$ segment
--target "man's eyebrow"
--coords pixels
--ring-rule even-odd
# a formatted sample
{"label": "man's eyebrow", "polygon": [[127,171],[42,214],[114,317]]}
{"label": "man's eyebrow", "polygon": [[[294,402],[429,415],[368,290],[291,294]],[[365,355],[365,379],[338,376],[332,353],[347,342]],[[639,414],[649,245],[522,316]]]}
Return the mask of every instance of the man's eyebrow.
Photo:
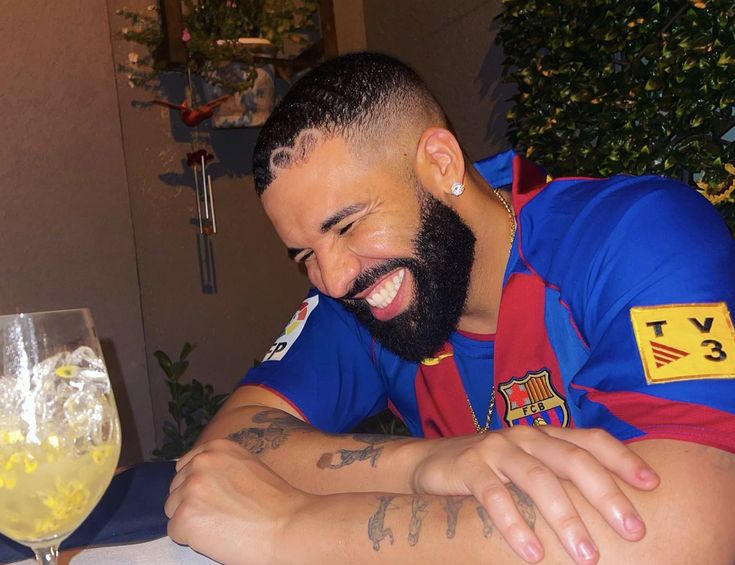
{"label": "man's eyebrow", "polygon": [[358,212],[364,208],[364,205],[360,204],[353,204],[338,211],[323,222],[320,227],[320,232],[325,233],[327,232],[333,227],[347,217]]}

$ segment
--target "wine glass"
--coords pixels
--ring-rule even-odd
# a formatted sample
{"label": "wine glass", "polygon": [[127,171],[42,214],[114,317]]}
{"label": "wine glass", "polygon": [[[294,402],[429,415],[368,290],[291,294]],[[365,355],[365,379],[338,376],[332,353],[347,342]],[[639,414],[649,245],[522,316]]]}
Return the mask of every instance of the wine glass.
{"label": "wine glass", "polygon": [[108,376],[89,309],[69,310],[0,316],[0,532],[33,550],[39,564],[56,565],[59,544],[77,528],[98,502],[113,476],[120,454],[120,425]]}

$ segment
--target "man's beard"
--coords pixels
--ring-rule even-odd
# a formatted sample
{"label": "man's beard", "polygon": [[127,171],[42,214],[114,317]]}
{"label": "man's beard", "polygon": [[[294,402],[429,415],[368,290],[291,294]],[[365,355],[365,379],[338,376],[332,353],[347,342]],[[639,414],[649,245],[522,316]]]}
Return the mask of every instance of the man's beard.
{"label": "man's beard", "polygon": [[413,298],[407,310],[387,321],[381,321],[374,318],[365,299],[344,299],[344,304],[381,344],[406,360],[419,361],[435,354],[456,328],[466,302],[474,256],[475,237],[471,230],[453,210],[425,192],[421,197],[421,215],[419,229],[414,241],[414,257],[391,259],[380,265],[358,275],[349,296],[363,291],[390,272],[403,267],[411,272],[415,281]]}

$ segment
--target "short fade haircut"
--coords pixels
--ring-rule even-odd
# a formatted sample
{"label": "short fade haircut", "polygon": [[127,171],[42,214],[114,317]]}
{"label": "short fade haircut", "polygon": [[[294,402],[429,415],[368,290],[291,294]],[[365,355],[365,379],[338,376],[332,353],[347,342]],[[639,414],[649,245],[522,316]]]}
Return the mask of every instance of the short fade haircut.
{"label": "short fade haircut", "polygon": [[289,168],[307,161],[311,152],[320,140],[341,136],[353,150],[364,147],[373,148],[393,139],[399,144],[409,135],[417,144],[420,132],[431,125],[449,127],[445,113],[418,74],[405,64],[387,55],[364,52],[344,55],[330,60],[312,70],[295,84],[275,109],[261,130],[254,149],[253,166],[256,193],[260,196],[275,179],[279,169]]}

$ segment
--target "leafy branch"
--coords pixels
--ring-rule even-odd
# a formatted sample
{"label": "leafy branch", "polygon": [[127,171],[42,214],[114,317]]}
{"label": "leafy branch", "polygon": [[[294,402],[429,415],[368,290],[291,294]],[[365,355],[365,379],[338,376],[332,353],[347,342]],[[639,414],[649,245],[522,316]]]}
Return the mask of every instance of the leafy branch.
{"label": "leafy branch", "polygon": [[[214,86],[220,86],[229,92],[242,92],[252,86],[256,73],[254,65],[257,57],[282,52],[286,40],[299,44],[306,43],[310,33],[316,29],[314,18],[317,12],[316,0],[182,0],[184,27],[182,37],[187,55],[186,65],[177,69],[168,68],[160,56],[164,41],[161,18],[157,6],[151,5],[142,13],[123,8],[116,12],[128,23],[117,36],[122,39],[145,46],[145,54],[130,53],[128,64],[118,66],[118,71],[127,74],[130,85],[151,89],[157,87],[160,72],[166,70],[186,71],[199,76]],[[271,43],[266,47],[255,47],[240,42],[240,38],[263,38]],[[249,68],[244,80],[235,65]]]}
{"label": "leafy branch", "polygon": [[735,4],[730,0],[596,0],[592,2],[533,0],[503,0],[504,10],[499,17],[498,41],[504,48],[504,79],[515,84],[518,90],[508,115],[510,141],[515,148],[541,163],[554,176],[608,176],[619,173],[660,174],[688,181],[718,206],[735,234],[735,143],[731,141],[735,107]]}
{"label": "leafy branch", "polygon": [[165,380],[170,396],[168,407],[169,413],[173,421],[166,421],[163,425],[164,441],[162,447],[153,451],[153,456],[158,459],[175,459],[190,449],[205,426],[214,416],[228,395],[224,394],[214,394],[213,386],[204,384],[193,378],[191,382],[183,382],[182,378],[189,366],[188,357],[195,347],[187,342],[183,346],[178,358],[175,362],[165,352],[158,350],[153,353],[165,375]]}

